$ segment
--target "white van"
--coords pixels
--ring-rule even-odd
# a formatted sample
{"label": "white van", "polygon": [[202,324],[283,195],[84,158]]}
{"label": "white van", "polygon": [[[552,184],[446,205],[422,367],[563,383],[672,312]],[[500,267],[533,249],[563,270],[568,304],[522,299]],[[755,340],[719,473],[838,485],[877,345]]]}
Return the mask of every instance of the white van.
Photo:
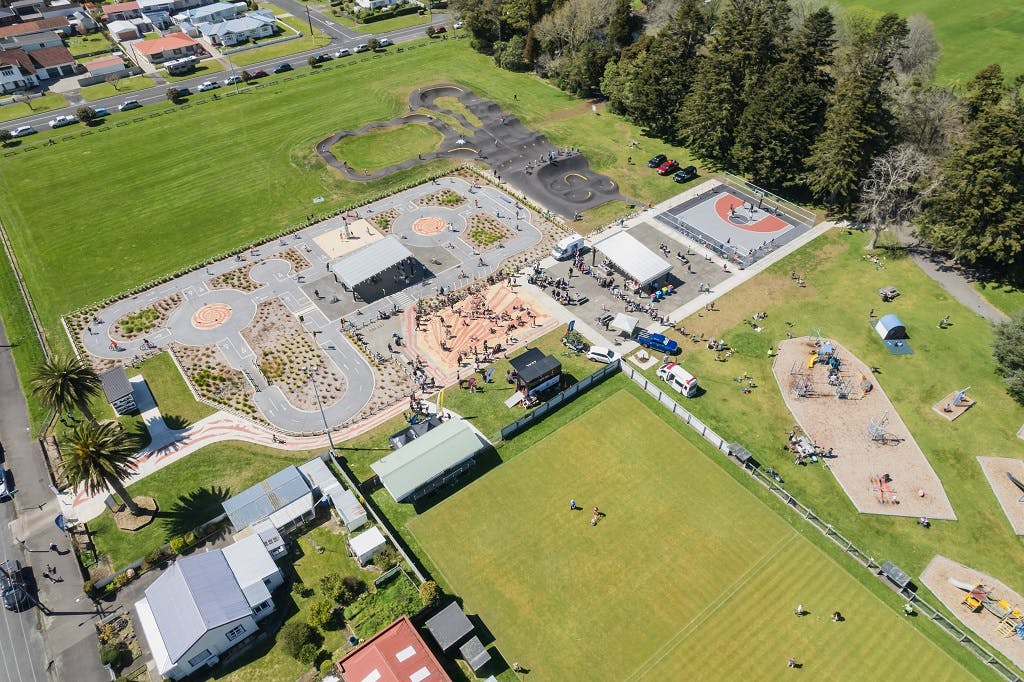
{"label": "white van", "polygon": [[698,385],[697,379],[689,373],[680,365],[676,363],[668,363],[660,367],[657,371],[657,376],[669,383],[669,385],[686,397],[690,398],[695,396],[697,391]]}
{"label": "white van", "polygon": [[558,260],[564,260],[572,257],[584,247],[584,241],[581,235],[574,233],[560,240],[552,249],[551,256]]}

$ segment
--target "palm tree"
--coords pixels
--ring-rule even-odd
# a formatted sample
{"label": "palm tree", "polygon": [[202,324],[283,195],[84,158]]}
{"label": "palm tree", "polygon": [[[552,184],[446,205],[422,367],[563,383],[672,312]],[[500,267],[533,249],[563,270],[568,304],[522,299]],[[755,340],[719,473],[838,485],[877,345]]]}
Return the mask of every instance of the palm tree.
{"label": "palm tree", "polygon": [[100,393],[101,389],[100,379],[94,370],[77,357],[62,358],[56,357],[47,361],[37,369],[32,381],[33,393],[48,407],[60,413],[71,410],[75,405],[91,423],[95,424],[96,420],[88,406],[89,400]]}
{"label": "palm tree", "polygon": [[137,449],[132,437],[124,432],[117,423],[109,422],[102,424],[84,422],[75,426],[61,446],[61,456],[59,470],[61,478],[72,488],[83,484],[90,495],[100,494],[111,488],[117,493],[132,514],[137,515],[145,513],[132,499],[122,482],[133,475],[132,467]]}

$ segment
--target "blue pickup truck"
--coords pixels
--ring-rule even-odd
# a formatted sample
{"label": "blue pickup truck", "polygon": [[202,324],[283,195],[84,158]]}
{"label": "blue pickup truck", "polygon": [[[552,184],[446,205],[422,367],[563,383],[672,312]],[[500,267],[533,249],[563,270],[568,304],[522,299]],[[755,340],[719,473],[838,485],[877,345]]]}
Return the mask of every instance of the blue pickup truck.
{"label": "blue pickup truck", "polygon": [[641,329],[637,334],[636,340],[640,345],[662,353],[673,355],[679,353],[679,347],[676,341],[668,338],[661,334],[651,333]]}

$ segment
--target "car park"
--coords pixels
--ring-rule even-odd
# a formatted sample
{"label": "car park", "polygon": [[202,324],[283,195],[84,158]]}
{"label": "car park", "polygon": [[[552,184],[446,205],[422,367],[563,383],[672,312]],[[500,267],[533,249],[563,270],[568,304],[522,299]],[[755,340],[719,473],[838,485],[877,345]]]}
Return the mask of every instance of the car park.
{"label": "car park", "polygon": [[0,564],[0,594],[3,600],[4,607],[13,611],[18,611],[24,608],[28,603],[29,597],[22,572],[22,566],[17,559],[10,559]]}
{"label": "car park", "polygon": [[293,68],[290,64],[286,62],[278,65],[274,68],[273,73],[278,74],[287,72],[293,70]]}
{"label": "car park", "polygon": [[223,81],[224,85],[232,85],[242,83],[242,79],[238,74],[233,74],[227,78]]}
{"label": "car park", "polygon": [[696,167],[691,165],[681,169],[674,174],[673,180],[678,183],[684,183],[697,177],[697,171]]}
{"label": "car park", "polygon": [[33,134],[37,132],[32,126],[21,126],[11,130],[11,135],[15,138],[22,137]]}
{"label": "car park", "polygon": [[355,51],[357,53],[359,53],[369,51],[369,47],[368,44],[364,43],[356,46]]}
{"label": "car park", "polygon": [[109,116],[110,112],[105,108],[95,108],[93,111],[94,118],[99,118]]}
{"label": "car park", "polygon": [[666,160],[659,166],[657,170],[658,174],[663,176],[671,174],[675,172],[679,168],[678,163],[674,160]]}
{"label": "car park", "polygon": [[118,110],[122,112],[142,107],[141,103],[138,100],[130,99],[124,101],[118,106]]}
{"label": "car park", "polygon": [[385,37],[386,38],[380,38],[378,42],[379,47],[387,47],[393,45],[393,43],[390,39]]}
{"label": "car park", "polygon": [[77,117],[66,115],[62,115],[56,117],[48,122],[49,127],[52,129],[68,126],[78,122]]}
{"label": "car park", "polygon": [[210,81],[208,80],[199,85],[197,89],[200,92],[204,92],[216,89],[220,87],[220,83],[216,81]]}
{"label": "car park", "polygon": [[657,168],[668,159],[665,154],[659,154],[650,159],[648,163],[648,168]]}
{"label": "car park", "polygon": [[620,354],[610,348],[599,346],[592,346],[587,353],[587,359],[605,364],[609,364],[620,359]]}
{"label": "car park", "polygon": [[343,48],[334,53],[334,58],[340,58],[352,55],[352,51],[347,48]]}

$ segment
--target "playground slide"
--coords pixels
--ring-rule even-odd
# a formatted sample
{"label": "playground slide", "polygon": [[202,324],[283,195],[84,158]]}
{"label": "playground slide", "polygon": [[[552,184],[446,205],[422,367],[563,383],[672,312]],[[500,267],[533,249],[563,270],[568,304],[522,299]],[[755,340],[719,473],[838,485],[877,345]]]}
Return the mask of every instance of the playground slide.
{"label": "playground slide", "polygon": [[975,588],[975,584],[963,582],[951,577],[946,580],[949,584],[957,588],[965,591],[970,592]]}
{"label": "playground slide", "polygon": [[809,356],[807,364],[807,369],[812,369],[817,361],[818,359],[818,353],[814,353]]}

